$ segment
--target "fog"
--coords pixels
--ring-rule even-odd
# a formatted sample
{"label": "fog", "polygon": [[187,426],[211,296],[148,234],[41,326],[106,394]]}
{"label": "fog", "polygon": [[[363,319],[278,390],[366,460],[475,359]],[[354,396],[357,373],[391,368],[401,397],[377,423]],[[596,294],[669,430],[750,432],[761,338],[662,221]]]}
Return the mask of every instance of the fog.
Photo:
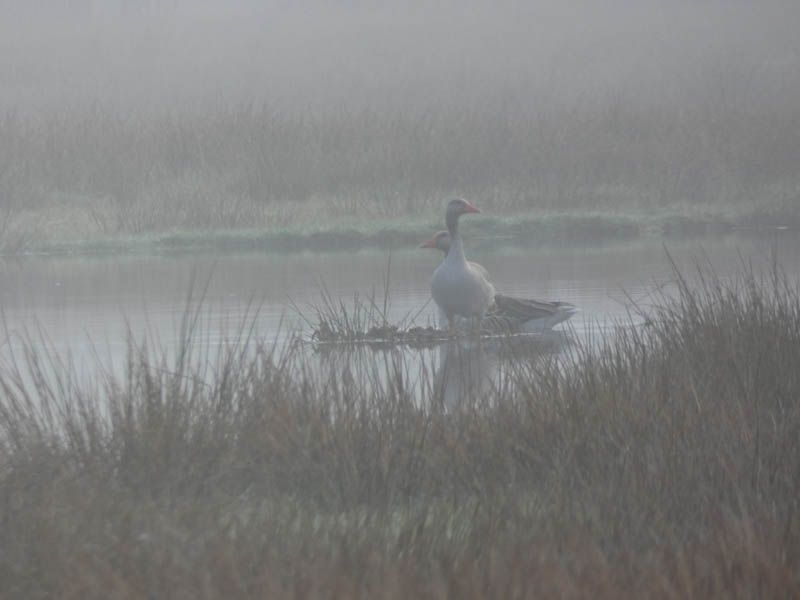
{"label": "fog", "polygon": [[437,109],[450,105],[471,106],[520,101],[547,107],[555,103],[590,103],[611,96],[648,103],[694,106],[701,102],[745,103],[751,110],[789,110],[800,91],[800,6],[795,2],[458,2],[427,3],[309,2],[69,1],[5,1],[0,9],[0,104],[4,110],[57,110],[98,105],[113,111],[166,110],[176,112],[265,103],[279,110],[354,110],[361,107]]}
{"label": "fog", "polygon": [[[800,598],[800,41],[799,0],[292,1],[277,0],[0,0],[0,598],[451,598],[504,597],[671,598]],[[446,205],[452,246],[437,245]]]}
{"label": "fog", "polygon": [[57,240],[177,230],[301,227],[322,221],[434,217],[440,214],[442,199],[455,194],[473,198],[498,216],[541,210],[595,211],[712,208],[717,221],[732,207],[760,207],[784,218],[798,202],[800,151],[800,46],[796,30],[800,6],[792,2],[465,2],[384,4],[375,2],[8,2],[0,8],[0,235],[5,251]]}

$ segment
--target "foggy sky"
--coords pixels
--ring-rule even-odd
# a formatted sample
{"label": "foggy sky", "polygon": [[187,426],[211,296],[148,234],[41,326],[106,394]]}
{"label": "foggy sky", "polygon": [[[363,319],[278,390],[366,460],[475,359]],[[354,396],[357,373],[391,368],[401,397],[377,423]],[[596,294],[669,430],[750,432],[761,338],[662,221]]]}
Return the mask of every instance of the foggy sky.
{"label": "foggy sky", "polygon": [[6,0],[0,3],[0,110],[43,113],[95,105],[122,114],[131,111],[201,111],[228,105],[267,104],[283,111],[357,110],[362,107],[420,109],[526,102],[546,108],[549,104],[590,103],[596,98],[620,97],[644,103],[740,102],[753,109],[790,110],[800,91],[800,2],[509,2],[395,3],[391,8],[377,2],[217,2],[102,0]]}

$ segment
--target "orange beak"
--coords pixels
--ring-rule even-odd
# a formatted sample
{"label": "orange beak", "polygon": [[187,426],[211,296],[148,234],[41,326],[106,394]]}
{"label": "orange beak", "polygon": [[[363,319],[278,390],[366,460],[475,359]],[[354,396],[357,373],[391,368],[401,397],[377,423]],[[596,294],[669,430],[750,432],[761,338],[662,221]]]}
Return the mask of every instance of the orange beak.
{"label": "orange beak", "polygon": [[435,249],[436,247],[436,237],[434,237],[429,240],[419,245],[419,248],[431,248]]}
{"label": "orange beak", "polygon": [[482,211],[467,201],[465,201],[465,206],[466,204],[464,211],[465,214],[470,213],[479,213]]}

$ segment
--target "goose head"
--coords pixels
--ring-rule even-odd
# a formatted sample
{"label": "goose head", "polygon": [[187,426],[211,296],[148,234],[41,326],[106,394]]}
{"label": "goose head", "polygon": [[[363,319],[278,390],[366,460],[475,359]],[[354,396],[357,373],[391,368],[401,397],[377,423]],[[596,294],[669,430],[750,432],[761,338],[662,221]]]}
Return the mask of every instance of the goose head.
{"label": "goose head", "polygon": [[442,252],[446,256],[450,250],[451,240],[449,231],[443,230],[435,233],[430,239],[419,246],[421,248],[427,248],[436,249]]}
{"label": "goose head", "polygon": [[453,236],[457,230],[458,222],[459,217],[464,214],[475,213],[480,213],[481,211],[469,202],[459,197],[448,202],[446,210],[446,222],[448,230]]}

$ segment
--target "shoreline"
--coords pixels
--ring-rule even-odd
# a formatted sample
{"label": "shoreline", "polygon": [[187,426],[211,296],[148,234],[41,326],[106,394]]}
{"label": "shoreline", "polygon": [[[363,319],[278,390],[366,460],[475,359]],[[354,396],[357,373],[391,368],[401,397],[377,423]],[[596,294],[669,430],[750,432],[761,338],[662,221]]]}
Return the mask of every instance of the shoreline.
{"label": "shoreline", "polygon": [[[340,221],[321,227],[308,227],[196,230],[176,230],[135,235],[115,235],[84,239],[60,239],[31,242],[23,248],[6,249],[0,252],[3,257],[129,254],[202,251],[235,252],[273,252],[290,253],[306,251],[319,252],[353,251],[364,249],[397,249],[417,246],[442,226],[432,219],[399,219],[376,222]],[[490,240],[503,245],[520,246],[582,242],[604,243],[649,238],[676,239],[742,233],[764,234],[782,232],[800,232],[800,211],[787,210],[776,212],[715,213],[691,214],[676,212],[611,214],[606,212],[529,213],[513,216],[499,216],[487,215],[463,222],[463,230],[477,246]]]}

